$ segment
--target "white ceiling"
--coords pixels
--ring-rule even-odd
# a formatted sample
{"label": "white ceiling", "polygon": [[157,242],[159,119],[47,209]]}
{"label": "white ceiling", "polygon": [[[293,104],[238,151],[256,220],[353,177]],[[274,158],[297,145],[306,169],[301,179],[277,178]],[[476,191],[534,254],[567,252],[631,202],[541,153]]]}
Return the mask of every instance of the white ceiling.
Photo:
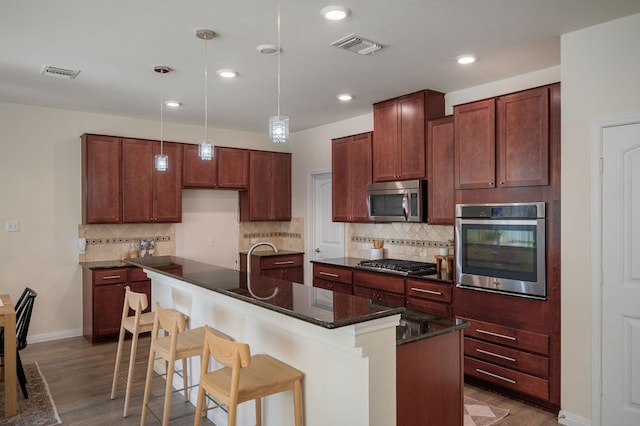
{"label": "white ceiling", "polygon": [[[159,120],[160,112],[160,76],[153,71],[155,65],[167,65],[175,71],[164,76],[164,99],[177,99],[184,104],[179,110],[164,110],[165,121],[204,125],[204,66],[205,42],[209,66],[209,126],[250,131],[266,131],[268,117],[277,113],[277,57],[258,54],[255,47],[263,43],[277,44],[277,0],[0,0],[0,101]],[[372,103],[426,88],[445,93],[560,64],[560,35],[640,11],[639,0],[361,0],[281,0],[281,113],[290,117],[292,132],[368,113]],[[329,46],[332,42],[353,33],[380,43],[386,47],[373,55],[364,56]],[[334,3],[349,7],[353,13],[343,22],[330,22],[321,17],[320,9]],[[40,75],[44,65],[81,70],[75,81]],[[479,61],[463,68],[453,60],[462,53],[475,53]],[[236,69],[240,75],[232,81],[220,79],[214,71],[224,68]],[[218,37],[206,42],[195,37],[196,29],[213,29]],[[337,93],[351,92],[356,98],[346,105],[337,101]]]}

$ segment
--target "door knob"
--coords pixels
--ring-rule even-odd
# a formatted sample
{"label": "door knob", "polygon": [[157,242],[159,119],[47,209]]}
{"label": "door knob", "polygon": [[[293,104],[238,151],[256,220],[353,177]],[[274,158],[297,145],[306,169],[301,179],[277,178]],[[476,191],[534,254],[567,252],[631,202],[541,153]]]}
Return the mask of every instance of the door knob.
{"label": "door knob", "polygon": [[318,249],[317,247],[315,250],[316,253],[319,253],[320,251],[319,247]]}

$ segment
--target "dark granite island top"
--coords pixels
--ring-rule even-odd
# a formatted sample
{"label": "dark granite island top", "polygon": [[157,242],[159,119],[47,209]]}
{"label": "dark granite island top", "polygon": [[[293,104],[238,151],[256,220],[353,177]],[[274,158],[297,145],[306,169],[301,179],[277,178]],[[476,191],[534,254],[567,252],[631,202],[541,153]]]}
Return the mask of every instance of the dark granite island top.
{"label": "dark granite island top", "polygon": [[402,307],[391,307],[377,304],[368,299],[338,293],[260,275],[252,275],[249,289],[246,273],[174,256],[153,257],[124,259],[125,264],[136,266],[178,279],[203,288],[216,292],[326,328],[330,329],[400,314],[406,310]]}

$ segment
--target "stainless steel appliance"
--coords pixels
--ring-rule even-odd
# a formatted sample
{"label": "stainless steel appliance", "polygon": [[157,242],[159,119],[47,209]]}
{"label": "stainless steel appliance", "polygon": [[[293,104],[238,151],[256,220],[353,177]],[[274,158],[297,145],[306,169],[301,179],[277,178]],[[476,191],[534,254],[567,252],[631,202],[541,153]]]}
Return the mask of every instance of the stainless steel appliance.
{"label": "stainless steel appliance", "polygon": [[383,182],[367,184],[367,200],[368,214],[370,219],[376,222],[422,222],[425,214],[426,216],[426,200],[427,182],[423,180],[411,180],[407,181]]}
{"label": "stainless steel appliance", "polygon": [[359,268],[385,272],[389,272],[401,275],[431,275],[436,273],[436,267],[435,263],[412,261],[408,260],[390,259],[379,259],[375,260],[361,260],[358,265]]}
{"label": "stainless steel appliance", "polygon": [[474,205],[464,204],[456,205],[455,235],[456,239],[456,279],[458,287],[481,290],[539,299],[546,299],[546,224],[545,203],[491,204]]}

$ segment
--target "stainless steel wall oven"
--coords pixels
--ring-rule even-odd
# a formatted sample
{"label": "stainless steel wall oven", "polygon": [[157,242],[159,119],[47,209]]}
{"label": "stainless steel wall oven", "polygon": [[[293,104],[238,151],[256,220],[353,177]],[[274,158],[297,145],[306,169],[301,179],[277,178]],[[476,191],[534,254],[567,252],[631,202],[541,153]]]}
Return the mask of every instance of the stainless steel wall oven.
{"label": "stainless steel wall oven", "polygon": [[456,204],[455,234],[456,238],[456,279],[458,287],[481,290],[539,299],[546,299],[546,224],[545,203],[489,204]]}

